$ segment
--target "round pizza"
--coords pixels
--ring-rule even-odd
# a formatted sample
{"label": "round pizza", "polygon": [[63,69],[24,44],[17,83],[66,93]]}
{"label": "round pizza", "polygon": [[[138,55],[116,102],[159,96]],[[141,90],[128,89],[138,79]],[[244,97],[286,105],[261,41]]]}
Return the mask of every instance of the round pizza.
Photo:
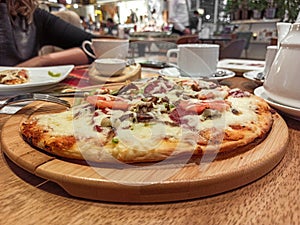
{"label": "round pizza", "polygon": [[69,110],[57,113],[34,115],[22,124],[20,130],[25,140],[35,147],[55,155],[71,159],[77,159],[96,162],[111,162],[118,161],[126,163],[156,162],[172,158],[183,158],[202,157],[206,155],[232,154],[239,151],[239,149],[264,138],[271,128],[273,121],[272,114],[268,105],[264,100],[248,92],[238,89],[231,89],[213,82],[205,81],[200,79],[174,78],[159,76],[150,79],[127,83],[117,89],[109,89],[104,87],[92,92]]}

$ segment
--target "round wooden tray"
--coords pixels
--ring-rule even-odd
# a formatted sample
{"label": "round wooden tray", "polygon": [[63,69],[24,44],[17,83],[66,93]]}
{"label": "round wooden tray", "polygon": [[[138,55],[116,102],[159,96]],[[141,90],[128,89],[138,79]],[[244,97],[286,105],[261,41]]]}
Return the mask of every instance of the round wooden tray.
{"label": "round wooden tray", "polygon": [[114,76],[105,76],[100,74],[95,68],[94,64],[93,63],[91,67],[89,70],[89,78],[91,83],[96,84],[115,83],[120,82],[124,82],[128,80],[132,80],[130,81],[136,80],[141,78],[141,65],[139,64],[132,65],[125,67],[125,68],[120,75]]}
{"label": "round wooden tray", "polygon": [[35,114],[46,113],[65,110],[63,107],[49,103],[34,102],[23,109],[9,119],[4,125],[2,130],[1,141],[4,152],[13,162],[33,174],[57,183],[71,195],[88,199],[99,200],[114,202],[163,202],[192,199],[220,193],[240,187],[261,177],[274,168],[281,160],[286,150],[286,145],[288,141],[288,129],[284,120],[277,114],[274,115],[274,124],[268,136],[261,142],[250,149],[244,152],[226,159],[218,160],[208,163],[176,163],[156,164],[141,166],[134,165],[122,167],[116,167],[112,165],[103,164],[97,165],[90,165],[83,163],[65,160],[48,154],[32,147],[23,140],[19,132],[19,125],[30,116]]}

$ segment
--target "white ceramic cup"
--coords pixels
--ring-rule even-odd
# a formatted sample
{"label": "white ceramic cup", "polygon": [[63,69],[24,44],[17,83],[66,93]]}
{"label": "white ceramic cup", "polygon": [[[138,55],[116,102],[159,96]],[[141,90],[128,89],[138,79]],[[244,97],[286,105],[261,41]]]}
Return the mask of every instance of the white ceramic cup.
{"label": "white ceramic cup", "polygon": [[194,77],[210,77],[215,73],[217,69],[217,65],[219,57],[219,45],[215,44],[180,44],[177,49],[170,49],[167,53],[167,57],[169,61],[173,54],[175,54],[177,59],[177,64],[180,69],[187,75]]}
{"label": "white ceramic cup", "polygon": [[[111,39],[99,38],[97,39],[92,39],[92,41],[87,40],[82,43],[82,47],[83,49],[86,53],[87,54],[93,58],[115,58],[124,59],[127,57],[129,48],[129,40],[121,39]],[[89,45],[93,51],[94,53],[93,55],[85,46]]]}
{"label": "white ceramic cup", "polygon": [[276,23],[277,31],[277,44],[278,48],[279,48],[282,41],[286,36],[288,33],[290,29],[291,25],[291,23],[282,22],[278,22]]}
{"label": "white ceramic cup", "polygon": [[283,105],[287,105],[292,107],[296,107],[300,109],[300,81],[299,77],[300,65],[298,61],[300,54],[300,23],[294,23],[290,31],[282,42],[269,71],[265,78],[264,85],[263,85],[268,96],[275,101]]}
{"label": "white ceramic cup", "polygon": [[275,45],[271,45],[273,46],[267,46],[266,56],[265,57],[265,61],[264,74],[266,75],[269,71],[271,67],[277,53],[278,49],[279,48]]}

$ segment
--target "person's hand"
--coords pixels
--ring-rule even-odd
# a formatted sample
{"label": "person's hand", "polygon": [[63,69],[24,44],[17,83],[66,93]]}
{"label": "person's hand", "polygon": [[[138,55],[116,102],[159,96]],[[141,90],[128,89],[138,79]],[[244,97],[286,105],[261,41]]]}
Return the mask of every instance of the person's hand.
{"label": "person's hand", "polygon": [[185,28],[183,32],[185,34],[183,35],[187,35],[191,34],[191,30],[189,28]]}

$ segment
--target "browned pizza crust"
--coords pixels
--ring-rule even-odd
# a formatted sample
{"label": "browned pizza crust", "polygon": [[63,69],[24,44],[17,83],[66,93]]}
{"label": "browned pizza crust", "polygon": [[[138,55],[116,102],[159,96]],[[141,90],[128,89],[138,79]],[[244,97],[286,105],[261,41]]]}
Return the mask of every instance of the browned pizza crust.
{"label": "browned pizza crust", "polygon": [[20,128],[22,134],[26,141],[33,145],[48,152],[60,156],[75,159],[83,159],[81,153],[77,150],[76,145],[76,140],[73,135],[67,136],[63,136],[51,135],[51,132],[47,128],[42,126],[37,123],[37,120],[32,119],[22,124]]}
{"label": "browned pizza crust", "polygon": [[[219,154],[224,153],[231,152],[240,147],[244,146],[264,137],[268,133],[272,126],[273,122],[272,114],[269,106],[264,100],[256,96],[252,95],[249,97],[255,99],[257,103],[256,108],[256,113],[258,117],[258,121],[249,123],[248,126],[243,126],[239,124],[231,125],[230,129],[226,129],[221,131],[217,131],[216,129],[210,130],[205,130],[199,133],[199,144],[201,148],[206,154],[213,153],[217,153]],[[221,142],[216,144],[215,148],[211,148],[207,149],[207,145],[209,144],[210,140],[220,140]]]}

